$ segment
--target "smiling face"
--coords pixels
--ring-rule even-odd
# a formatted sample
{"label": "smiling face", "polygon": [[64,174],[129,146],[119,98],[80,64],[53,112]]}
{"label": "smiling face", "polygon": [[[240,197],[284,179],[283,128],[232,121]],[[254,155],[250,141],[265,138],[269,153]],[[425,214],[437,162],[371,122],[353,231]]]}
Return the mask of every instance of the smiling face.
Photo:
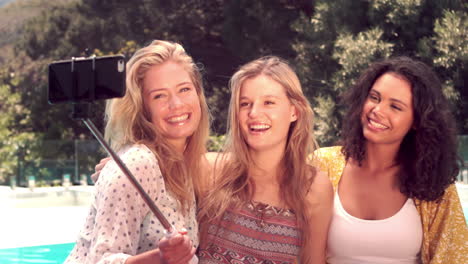
{"label": "smiling face", "polygon": [[240,128],[243,136],[251,150],[261,151],[276,148],[284,150],[286,143],[291,122],[297,120],[295,107],[291,103],[286,94],[285,90],[279,83],[264,75],[260,75],[244,81],[240,89],[239,100],[239,113],[238,113]]}
{"label": "smiling face", "polygon": [[413,103],[411,84],[405,79],[393,73],[385,73],[376,80],[373,85],[364,104],[361,116],[361,120],[363,128],[363,133],[368,143],[385,144],[396,144],[400,145],[405,136],[412,127],[414,118]]}
{"label": "smiling face", "polygon": [[150,115],[151,121],[155,126],[161,135],[167,139],[176,148],[183,151],[185,147],[187,139],[195,132],[199,124],[201,116],[201,111],[199,98],[195,87],[187,71],[180,65],[172,61],[169,61],[162,64],[153,66],[147,71],[143,80],[143,95],[145,108]]}

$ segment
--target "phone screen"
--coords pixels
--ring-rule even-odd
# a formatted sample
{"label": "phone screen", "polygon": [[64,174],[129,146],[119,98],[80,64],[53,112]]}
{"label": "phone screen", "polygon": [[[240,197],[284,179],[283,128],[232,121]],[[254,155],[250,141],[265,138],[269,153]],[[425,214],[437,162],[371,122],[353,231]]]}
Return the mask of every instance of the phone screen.
{"label": "phone screen", "polygon": [[95,100],[108,99],[118,97],[122,97],[125,93],[125,63],[124,56],[120,55],[109,56],[90,58],[78,58],[74,60],[60,61],[49,64],[49,78],[48,99],[51,104],[71,102],[90,102]]}

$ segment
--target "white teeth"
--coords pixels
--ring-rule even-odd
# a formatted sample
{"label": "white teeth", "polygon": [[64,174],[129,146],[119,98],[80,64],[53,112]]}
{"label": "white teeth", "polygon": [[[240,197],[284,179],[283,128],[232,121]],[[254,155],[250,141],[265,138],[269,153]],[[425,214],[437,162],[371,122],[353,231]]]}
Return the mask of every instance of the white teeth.
{"label": "white teeth", "polygon": [[181,122],[187,120],[189,116],[188,114],[184,114],[184,115],[172,117],[168,119],[168,122],[177,123],[177,122]]}
{"label": "white teeth", "polygon": [[369,123],[373,126],[380,129],[387,129],[388,127],[374,121],[370,119],[369,118]]}
{"label": "white teeth", "polygon": [[257,124],[255,125],[250,125],[249,127],[250,129],[259,130],[269,129],[271,127],[270,125],[262,124]]}

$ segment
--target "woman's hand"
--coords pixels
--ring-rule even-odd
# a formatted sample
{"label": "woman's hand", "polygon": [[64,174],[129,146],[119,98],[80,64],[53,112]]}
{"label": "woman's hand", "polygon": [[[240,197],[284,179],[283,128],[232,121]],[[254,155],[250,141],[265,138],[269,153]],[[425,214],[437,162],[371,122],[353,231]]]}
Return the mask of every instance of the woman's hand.
{"label": "woman's hand", "polygon": [[196,249],[193,246],[191,241],[189,237],[183,233],[179,233],[173,237],[167,238],[165,237],[160,240],[158,246],[161,253],[161,257],[162,263],[171,264],[187,264],[194,257]]}
{"label": "woman's hand", "polygon": [[193,247],[191,242],[188,236],[184,234],[177,234],[176,236],[168,238],[165,237],[161,239],[158,245],[158,248],[129,257],[124,264],[188,264],[190,260],[194,257],[196,249]]}
{"label": "woman's hand", "polygon": [[99,177],[101,171],[107,163],[107,162],[111,160],[110,156],[105,158],[101,159],[99,163],[95,167],[95,172],[91,175],[91,179],[92,179],[94,183],[96,183]]}

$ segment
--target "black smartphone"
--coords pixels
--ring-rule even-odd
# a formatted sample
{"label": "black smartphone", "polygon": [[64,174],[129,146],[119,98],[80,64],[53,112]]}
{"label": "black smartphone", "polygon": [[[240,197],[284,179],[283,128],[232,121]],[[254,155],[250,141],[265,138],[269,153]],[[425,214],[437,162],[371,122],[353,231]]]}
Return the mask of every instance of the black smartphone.
{"label": "black smartphone", "polygon": [[125,57],[122,55],[112,55],[114,56],[91,57],[52,62],[48,68],[48,78],[49,82],[48,91],[48,100],[50,104],[65,103],[91,102],[95,100],[107,99],[124,96],[125,92]]}

